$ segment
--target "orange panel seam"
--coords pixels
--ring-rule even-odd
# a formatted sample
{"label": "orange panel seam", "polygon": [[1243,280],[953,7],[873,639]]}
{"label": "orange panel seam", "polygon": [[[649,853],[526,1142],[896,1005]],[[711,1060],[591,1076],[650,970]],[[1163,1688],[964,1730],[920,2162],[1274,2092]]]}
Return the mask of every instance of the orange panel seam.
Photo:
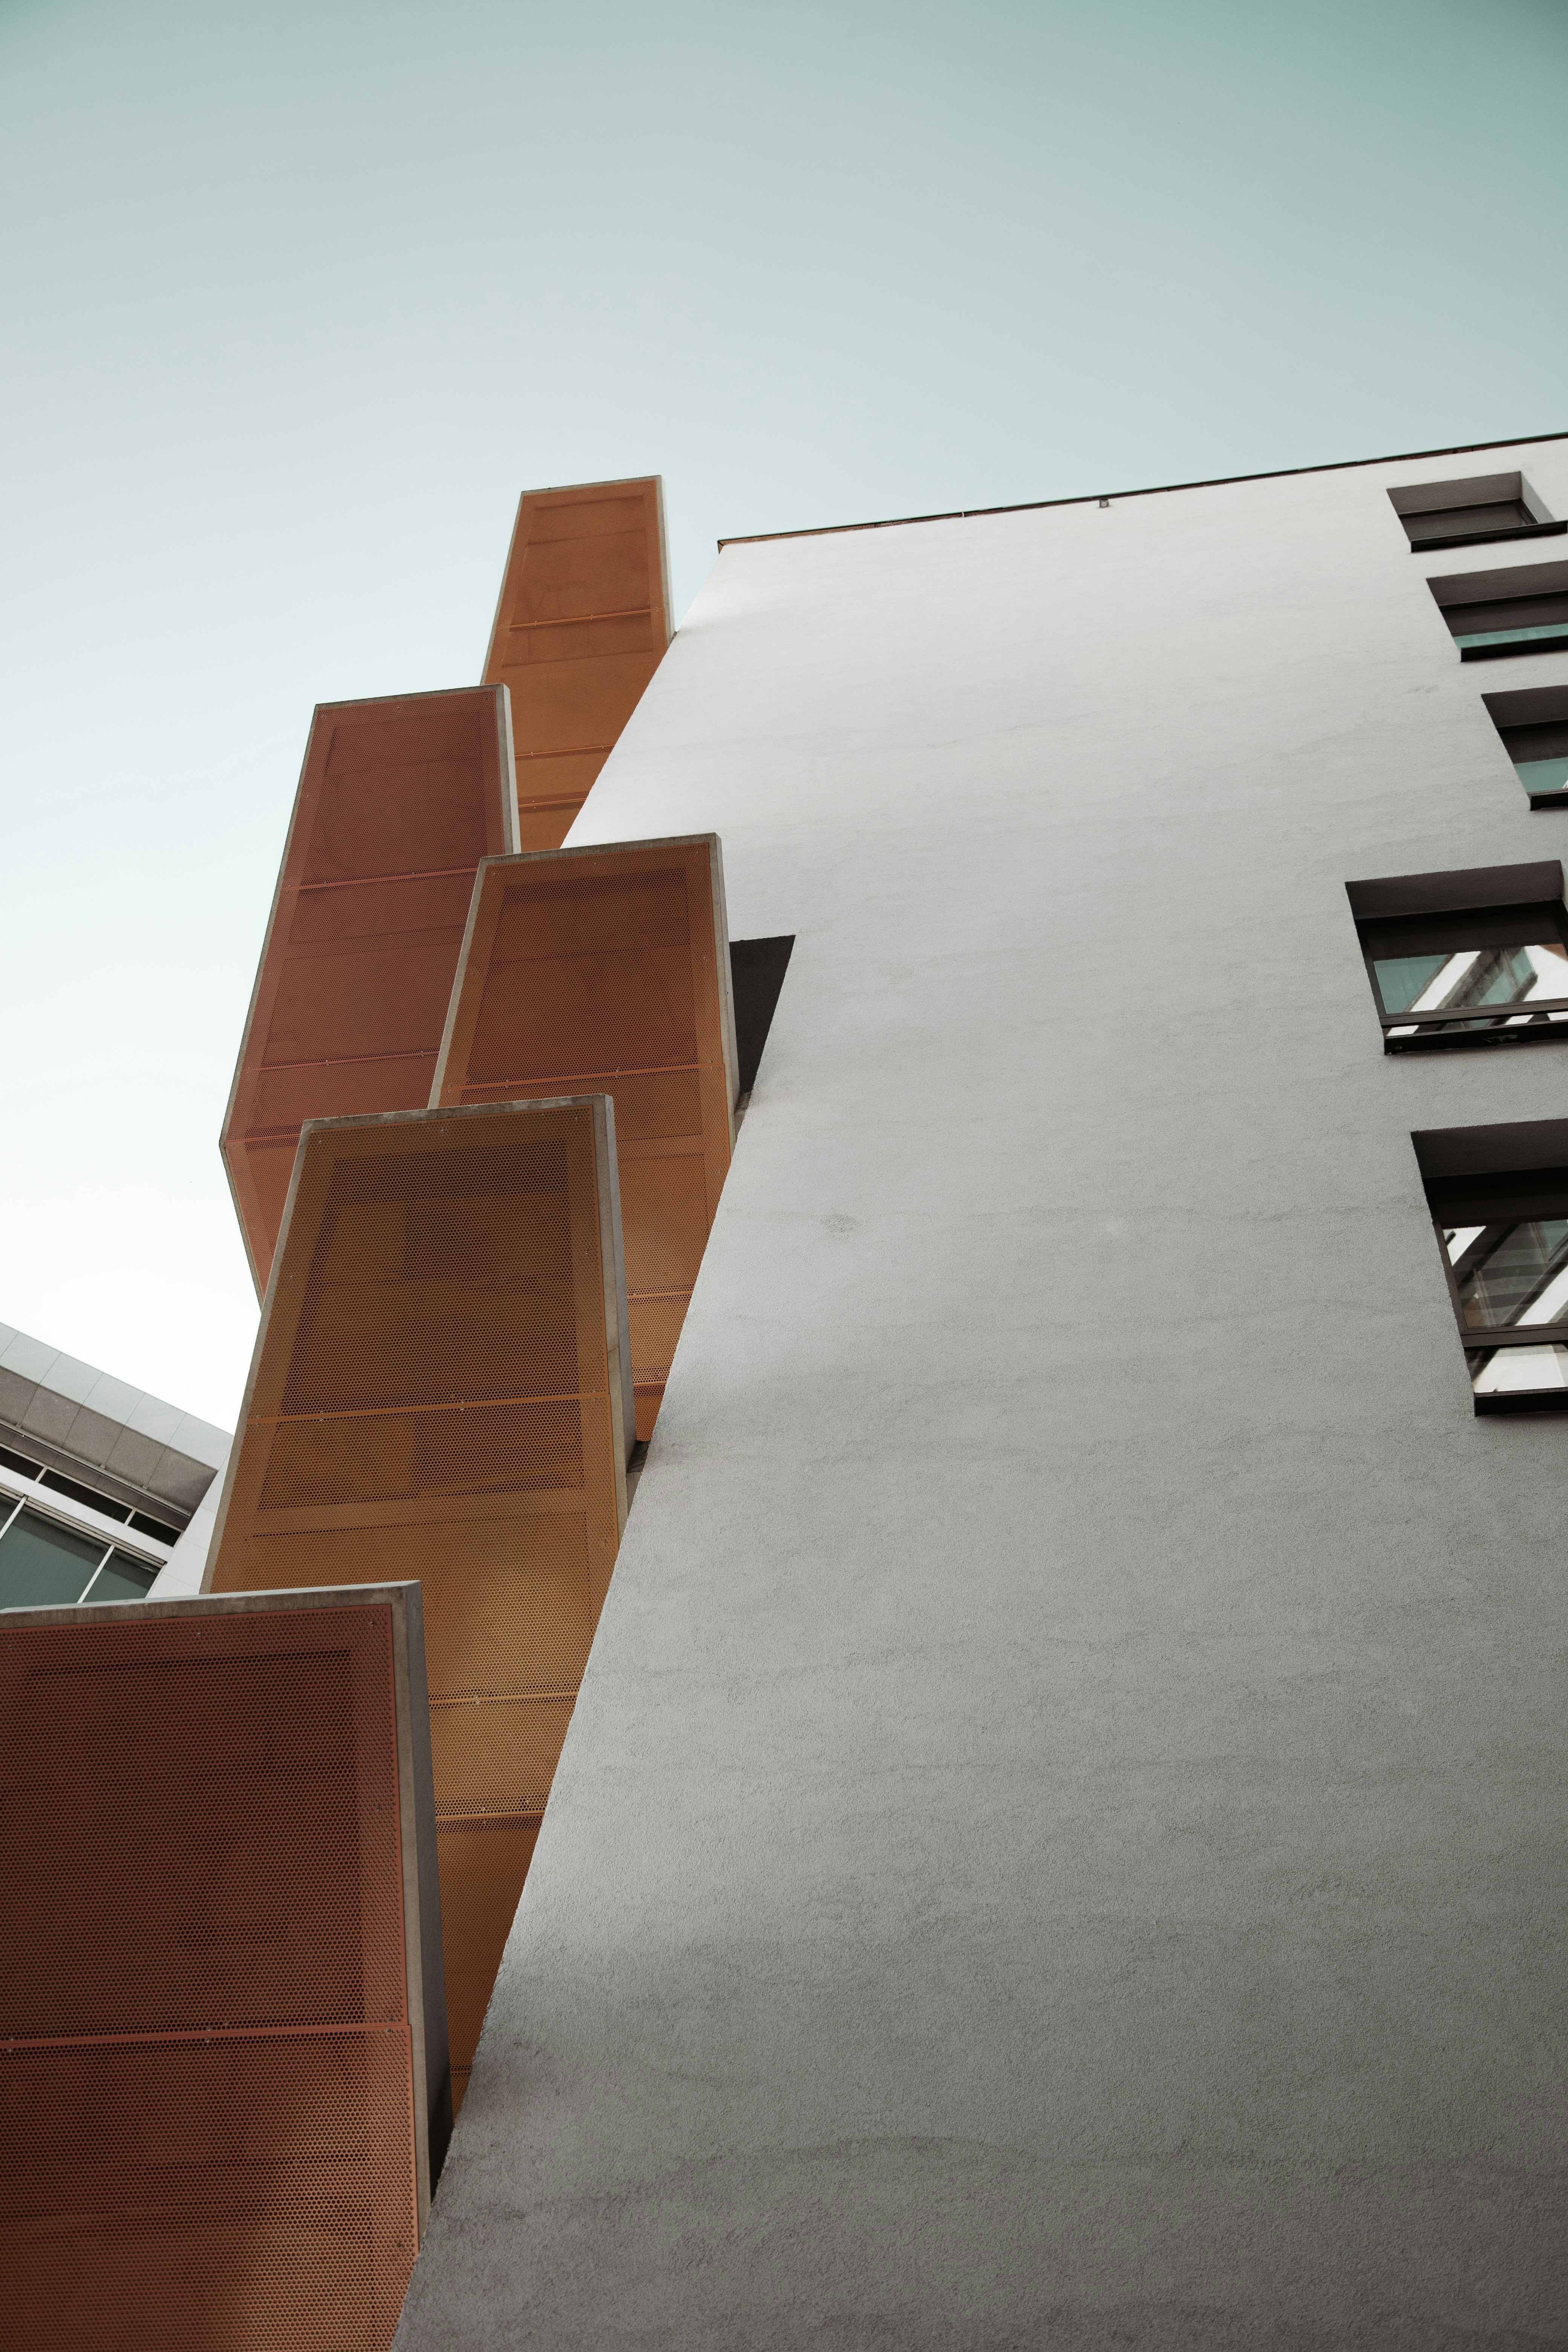
{"label": "orange panel seam", "polygon": [[592,1402],[604,1392],[589,1391],[539,1395],[522,1395],[487,1400],[466,1400],[372,1408],[347,1409],[247,1418],[247,1428],[272,1427],[353,1418],[385,1417],[407,1413],[491,1409],[517,1405]]}
{"label": "orange panel seam", "polygon": [[[489,1089],[502,1086],[576,1085],[596,1079],[616,1078],[644,1075],[685,1074],[711,1068],[715,1066],[710,1062],[690,1063],[654,1066],[635,1066],[579,1073],[520,1076],[468,1080],[461,1090],[465,1093]],[[274,1066],[309,1066],[300,1065]]]}
{"label": "orange panel seam", "polygon": [[284,1063],[264,1063],[256,1066],[262,1075],[306,1069],[351,1066],[437,1057],[439,1052],[439,1045],[428,1048],[403,1049],[389,1053],[331,1057]]}
{"label": "orange panel seam", "polygon": [[492,1704],[538,1701],[553,1703],[574,1699],[580,1693],[580,1685],[568,1688],[533,1692],[505,1692],[462,1696],[432,1696],[428,1702],[431,1707],[477,1706]]}
{"label": "orange panel seam", "polygon": [[300,883],[293,886],[300,893],[354,887],[367,887],[429,878],[447,878],[462,875],[472,875],[476,868],[471,865],[466,865],[442,869],[428,869]]}
{"label": "orange panel seam", "polygon": [[408,2033],[407,2018],[393,2021],[333,2021],[321,2024],[300,2023],[285,2025],[241,2027],[198,2027],[74,2036],[37,2037],[8,2037],[2,2045],[7,2053],[37,2050],[134,2046],[160,2044],[246,2041],[266,2038],[317,2039],[327,2036],[357,2033]]}
{"label": "orange panel seam", "polygon": [[639,607],[604,612],[509,623],[507,626],[507,635],[538,629],[583,625],[595,622],[630,617],[644,617],[651,614],[651,604]]}
{"label": "orange panel seam", "polygon": [[538,1804],[517,1809],[450,1813],[437,1812],[436,1816],[437,1826],[480,1822],[485,1823],[541,1818],[544,1810],[544,1800]]}

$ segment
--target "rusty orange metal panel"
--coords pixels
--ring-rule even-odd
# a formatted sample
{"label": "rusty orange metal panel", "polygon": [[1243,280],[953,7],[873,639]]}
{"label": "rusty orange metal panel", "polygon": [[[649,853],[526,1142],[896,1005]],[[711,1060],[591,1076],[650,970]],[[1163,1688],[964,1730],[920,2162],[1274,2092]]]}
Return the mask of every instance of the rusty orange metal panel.
{"label": "rusty orange metal panel", "polygon": [[733,1148],[736,1054],[721,845],[716,835],[584,847],[485,862],[479,872],[431,1100],[444,1106],[552,1096],[579,1086],[603,1087],[614,1099],[638,1437],[650,1435]]}
{"label": "rusty orange metal panel", "polygon": [[216,1592],[419,1579],[423,1593],[454,2087],[459,2099],[623,1529],[632,1413],[612,1105],[602,1097],[310,1124],[303,1136],[206,1575]]}
{"label": "rusty orange metal panel", "polygon": [[528,492],[521,499],[484,673],[487,683],[505,683],[511,694],[520,823],[519,849],[547,850],[560,844],[668,645],[671,630],[661,480],[655,477]]}
{"label": "rusty orange metal panel", "polygon": [[451,2118],[417,1588],[199,1600],[7,1612],[0,1660],[0,2341],[43,2352],[115,2345],[246,2347],[248,2352],[378,2352],[391,2344]]}
{"label": "rusty orange metal panel", "polygon": [[417,1107],[426,1103],[477,863],[519,845],[505,690],[485,688],[317,707],[222,1137],[222,1149],[258,1291],[265,1288],[303,1120]]}

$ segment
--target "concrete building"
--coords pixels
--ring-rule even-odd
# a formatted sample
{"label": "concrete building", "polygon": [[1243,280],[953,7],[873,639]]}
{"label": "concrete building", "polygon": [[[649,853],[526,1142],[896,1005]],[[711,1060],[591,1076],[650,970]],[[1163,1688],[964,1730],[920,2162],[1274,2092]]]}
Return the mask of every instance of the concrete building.
{"label": "concrete building", "polygon": [[[1489,1395],[1548,1401],[1552,1367],[1568,1064],[1544,1014],[1476,1012],[1463,976],[1489,953],[1489,1005],[1540,1004],[1563,905],[1549,731],[1568,725],[1568,570],[1540,546],[1568,515],[1568,437],[726,546],[568,834],[569,845],[719,833],[733,935],[796,942],[633,1507],[396,2341],[401,2351],[939,2347],[1506,2347],[1568,2342],[1563,1679],[1568,1613],[1562,1525],[1568,1423],[1550,1412],[1477,1412]],[[1529,1230],[1534,1274],[1483,1314],[1465,1234]],[[1515,1378],[1510,1349],[1531,1313],[1540,1377]],[[1456,1305],[1489,1335],[1468,1370]]]}
{"label": "concrete building", "polygon": [[10,1327],[0,1326],[0,1609],[142,1599],[155,1591],[160,1600],[198,1591],[215,1522],[218,1488],[231,1442],[229,1433]]}

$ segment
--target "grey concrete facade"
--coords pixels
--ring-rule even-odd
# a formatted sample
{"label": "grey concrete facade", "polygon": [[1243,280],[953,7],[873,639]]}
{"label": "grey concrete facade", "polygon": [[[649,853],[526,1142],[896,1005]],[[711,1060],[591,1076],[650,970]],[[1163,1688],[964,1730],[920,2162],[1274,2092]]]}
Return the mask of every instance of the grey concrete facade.
{"label": "grey concrete facade", "polygon": [[1564,1047],[1386,1059],[1344,892],[1348,879],[1561,856],[1568,821],[1531,811],[1480,701],[1483,688],[1568,683],[1568,654],[1462,667],[1425,581],[1481,562],[1473,548],[1413,556],[1385,489],[1520,466],[1555,515],[1568,514],[1568,441],[725,550],[572,834],[574,842],[718,830],[735,938],[793,931],[796,943],[405,2308],[398,2350],[992,2352],[992,2347],[1530,2347],[1568,2342],[1563,1795],[1568,1419],[1477,1420],[1409,1137],[1414,1129],[1564,1115]]}

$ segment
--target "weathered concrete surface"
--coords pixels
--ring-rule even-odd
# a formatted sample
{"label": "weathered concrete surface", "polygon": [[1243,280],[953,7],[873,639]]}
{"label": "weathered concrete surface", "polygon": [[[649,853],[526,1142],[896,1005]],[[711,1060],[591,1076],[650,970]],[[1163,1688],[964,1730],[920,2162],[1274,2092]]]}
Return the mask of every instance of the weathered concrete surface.
{"label": "weathered concrete surface", "polygon": [[[1384,486],[1476,470],[1467,457],[726,551],[571,837],[721,831],[733,935],[796,932],[796,946],[397,2340],[400,2352],[721,2352],[1374,2347],[1436,2352],[1568,2342],[1563,1822],[1568,1422],[1476,1420],[1408,1137],[1413,1129],[1568,1111],[1563,1048],[1385,1061],[1343,891],[1346,878],[1558,855],[1568,832],[1528,808],[1479,701],[1482,688],[1568,681],[1562,655],[1463,669],[1423,582],[1476,551],[1411,556]],[[1568,513],[1568,444],[1494,456]]]}

